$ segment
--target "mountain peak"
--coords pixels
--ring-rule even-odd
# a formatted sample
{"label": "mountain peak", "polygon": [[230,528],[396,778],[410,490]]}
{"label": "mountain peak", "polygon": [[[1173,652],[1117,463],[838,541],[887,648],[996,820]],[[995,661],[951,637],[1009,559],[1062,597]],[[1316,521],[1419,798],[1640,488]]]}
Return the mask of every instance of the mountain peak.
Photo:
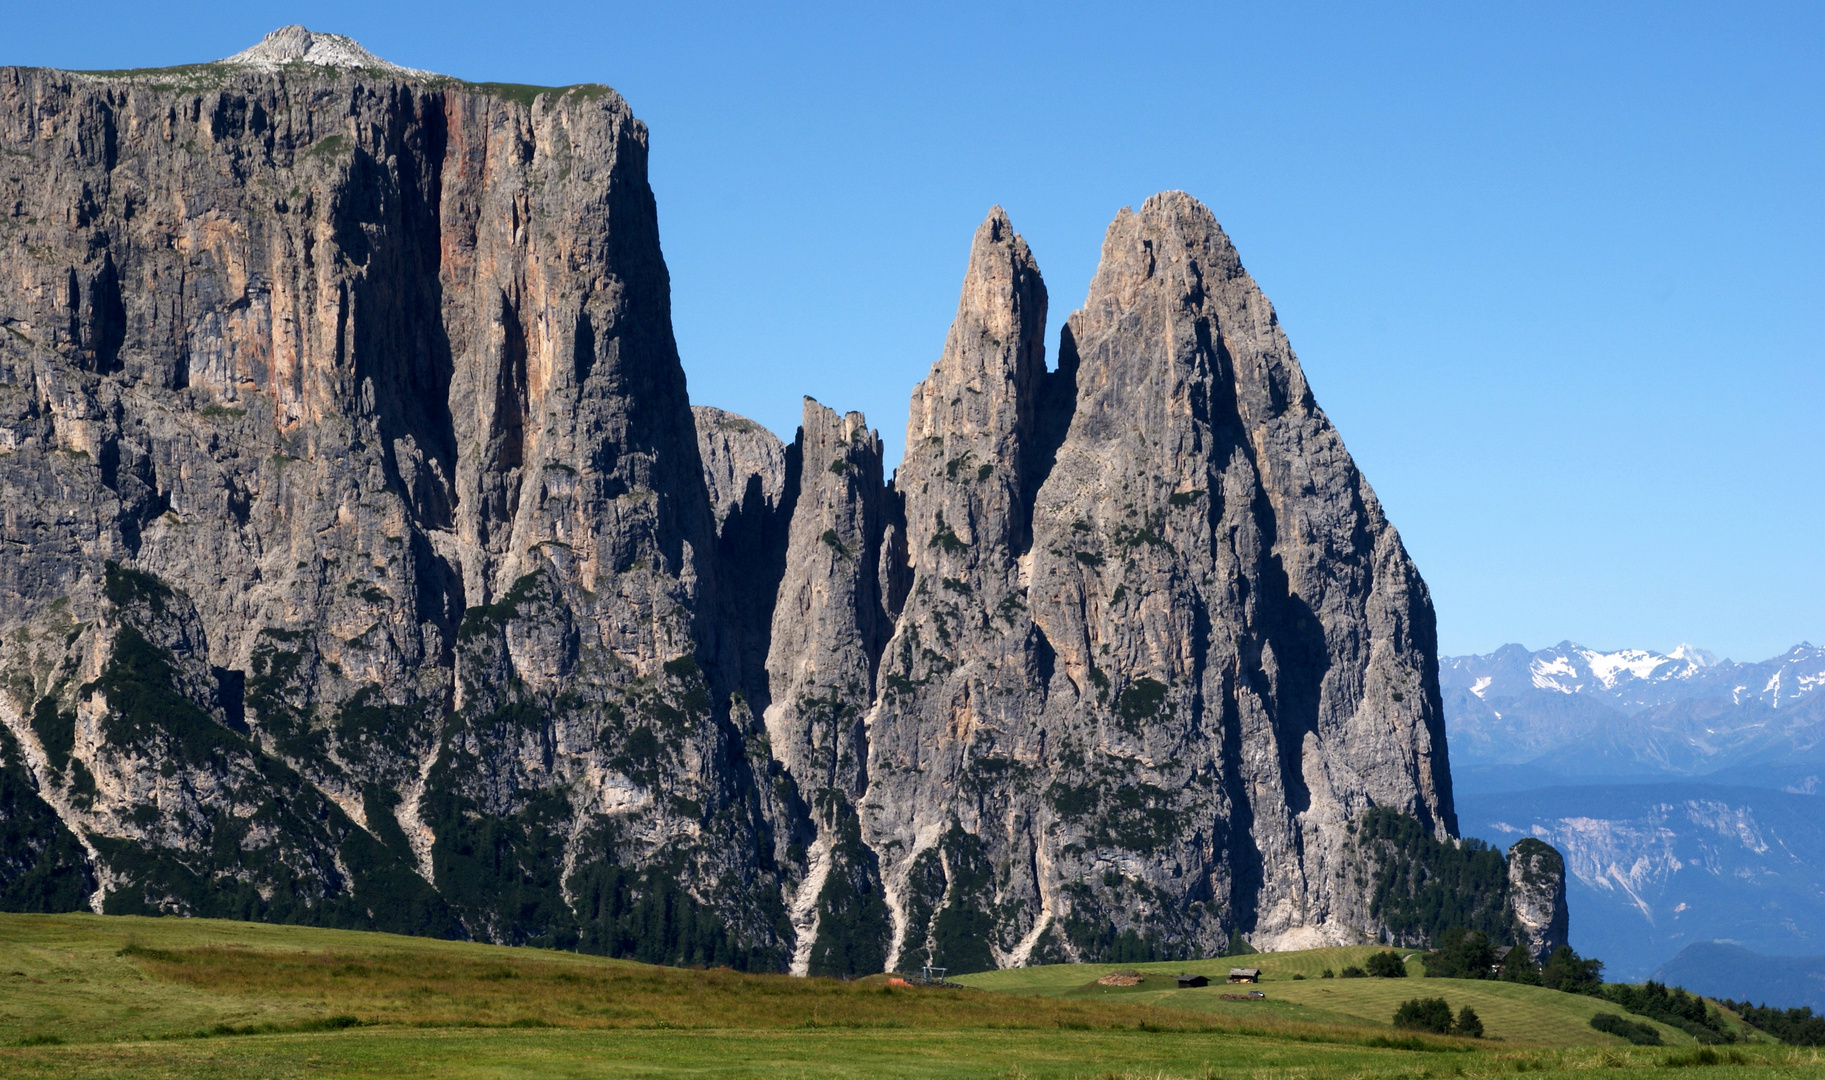
{"label": "mountain peak", "polygon": [[1720,662],[1718,656],[1713,652],[1698,648],[1688,643],[1681,643],[1668,656],[1673,659],[1685,661],[1697,667],[1709,667],[1714,666]]}
{"label": "mountain peak", "polygon": [[430,73],[400,66],[379,58],[351,38],[337,34],[314,32],[298,23],[273,30],[254,46],[226,58],[220,62],[270,70],[291,64],[301,63],[327,67],[374,69],[409,75],[425,75]]}

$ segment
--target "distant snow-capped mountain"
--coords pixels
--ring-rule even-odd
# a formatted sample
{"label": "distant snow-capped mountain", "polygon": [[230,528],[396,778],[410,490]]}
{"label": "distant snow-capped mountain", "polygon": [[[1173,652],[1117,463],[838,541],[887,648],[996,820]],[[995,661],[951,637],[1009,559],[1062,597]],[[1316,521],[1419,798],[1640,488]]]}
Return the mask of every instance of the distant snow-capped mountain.
{"label": "distant snow-capped mountain", "polygon": [[[1598,651],[1568,641],[1536,652],[1510,644],[1488,655],[1442,658],[1440,675],[1455,777],[1473,787],[1486,780],[1489,767],[1530,770],[1524,786],[1566,781],[1692,777],[1728,768],[1763,765],[1766,786],[1819,785],[1825,765],[1825,649],[1802,643],[1779,656],[1755,663],[1737,663],[1686,644],[1667,654],[1643,650]],[[1808,776],[1786,776],[1797,767]]]}
{"label": "distant snow-capped mountain", "polygon": [[1670,653],[1633,649],[1604,652],[1567,641],[1533,652],[1513,643],[1484,656],[1441,657],[1441,689],[1448,693],[1462,687],[1483,700],[1512,697],[1528,690],[1587,695],[1627,712],[1694,697],[1722,696],[1739,705],[1752,699],[1778,709],[1825,686],[1825,649],[1802,643],[1782,655],[1757,663],[1738,663],[1690,645],[1682,645]]}

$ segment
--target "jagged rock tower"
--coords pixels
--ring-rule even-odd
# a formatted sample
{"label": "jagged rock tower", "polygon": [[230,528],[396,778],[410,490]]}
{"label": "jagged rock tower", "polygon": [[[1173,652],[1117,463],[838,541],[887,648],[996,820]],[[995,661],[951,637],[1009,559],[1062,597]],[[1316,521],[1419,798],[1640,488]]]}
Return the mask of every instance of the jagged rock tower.
{"label": "jagged rock tower", "polygon": [[[1054,371],[1044,359],[1046,293],[1032,255],[998,208],[976,233],[957,317],[938,362],[914,394],[904,461],[891,482],[868,424],[810,401],[790,446],[736,415],[689,404],[674,341],[642,126],[607,87],[495,90],[384,63],[348,40],[292,27],[220,64],[118,76],[0,68],[0,265],[11,282],[0,309],[0,907],[269,918],[570,947],[647,959],[843,974],[931,960],[958,969],[1052,960],[1208,954],[1241,932],[1262,946],[1366,940],[1380,934],[1351,828],[1371,807],[1400,811],[1441,842],[1454,834],[1429,597],[1392,528],[1312,397],[1269,307],[1209,212],[1183,193],[1157,196],[1112,224],[1088,302],[1067,322]],[[1557,934],[1549,860],[1532,851],[1523,883],[1527,926]]]}
{"label": "jagged rock tower", "polygon": [[881,857],[894,922],[891,953],[975,966],[1118,954],[1210,954],[1240,930],[1265,947],[1357,941],[1373,923],[1347,851],[1350,820],[1373,805],[1405,810],[1442,838],[1453,831],[1428,595],[1392,528],[1311,395],[1269,306],[1208,211],[1189,196],[1168,192],[1113,222],[1087,304],[1067,321],[1057,372],[1046,372],[1039,339],[1047,298],[1031,256],[999,209],[978,230],[957,318],[942,358],[914,395],[905,462],[895,480],[905,508],[911,583],[869,719],[869,777],[864,834]]}

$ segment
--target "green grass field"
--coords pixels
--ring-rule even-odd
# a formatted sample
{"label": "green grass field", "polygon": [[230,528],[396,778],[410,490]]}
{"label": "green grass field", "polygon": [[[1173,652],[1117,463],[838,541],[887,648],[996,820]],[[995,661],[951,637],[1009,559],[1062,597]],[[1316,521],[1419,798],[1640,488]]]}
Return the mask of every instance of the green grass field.
{"label": "green grass field", "polygon": [[[1239,1018],[1253,1016],[1292,1022],[1353,1025],[1387,1023],[1401,1002],[1414,997],[1444,997],[1455,1010],[1470,1005],[1483,1021],[1488,1041],[1523,1046],[1621,1047],[1625,1040],[1591,1029],[1589,1019],[1598,1012],[1620,1012],[1615,1005],[1594,998],[1510,983],[1426,979],[1413,950],[1407,950],[1409,979],[1321,978],[1322,970],[1363,964],[1369,955],[1386,950],[1375,947],[1350,947],[1247,956],[1200,962],[1176,962],[1130,965],[1061,965],[962,976],[958,981],[976,988],[1070,1000],[1118,1001]],[[1221,985],[1230,966],[1259,968],[1263,982],[1254,988]],[[1147,976],[1140,986],[1111,988],[1097,985],[1096,978],[1115,971],[1137,971]],[[1657,1029],[1668,1046],[1694,1046],[1697,1041],[1681,1030],[1637,1017]],[[1213,980],[1209,988],[1177,989],[1177,974],[1205,974]],[[1223,993],[1258,989],[1268,995],[1265,1001],[1224,1002]]]}
{"label": "green grass field", "polygon": [[[851,982],[661,968],[570,954],[371,934],[200,920],[0,915],[0,1077],[976,1077],[1309,1080],[1508,1075],[1523,1072],[1565,1076],[1599,1066],[1614,1076],[1720,1076],[1811,1077],[1825,1075],[1825,1055],[1810,1049],[1751,1044],[1720,1054],[1691,1047],[1633,1048],[1610,1044],[1584,1022],[1596,1006],[1532,988],[1441,980],[1293,980],[1290,975],[1361,960],[1345,950],[1263,955],[1245,961],[1266,971],[1266,1003],[1221,1003],[1218,989],[1179,991],[1156,979],[1119,993],[1102,993],[1093,980],[1114,966],[1062,966],[968,976],[966,989],[889,988],[881,978]],[[1444,988],[1447,999],[1473,1001],[1498,1041],[1415,1038],[1384,1023],[1399,999]],[[1140,966],[1162,978],[1188,967],[1221,975],[1231,961]]]}

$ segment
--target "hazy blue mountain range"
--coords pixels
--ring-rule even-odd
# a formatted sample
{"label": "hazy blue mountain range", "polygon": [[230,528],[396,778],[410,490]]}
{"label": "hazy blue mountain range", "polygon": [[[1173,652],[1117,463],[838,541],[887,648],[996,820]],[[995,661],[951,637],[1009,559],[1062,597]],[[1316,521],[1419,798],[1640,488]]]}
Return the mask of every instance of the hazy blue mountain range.
{"label": "hazy blue mountain range", "polygon": [[[1667,655],[1638,649],[1604,652],[1567,642],[1535,652],[1513,644],[1488,655],[1441,658],[1441,680],[1461,831],[1502,845],[1529,834],[1555,844],[1566,856],[1573,946],[1607,960],[1611,977],[1638,979],[1656,972],[1689,946],[1723,940],[1768,954],[1792,957],[1825,952],[1825,777],[1825,650],[1805,643],[1761,663],[1737,663],[1686,645]],[[1771,967],[1740,965],[1729,993],[1786,1005],[1801,1004]],[[1742,982],[1769,971],[1766,983]]]}
{"label": "hazy blue mountain range", "polygon": [[1788,957],[1766,956],[1734,944],[1718,942],[1693,944],[1655,972],[1655,979],[1709,996],[1789,1008],[1807,1006],[1825,1014],[1825,956]]}

